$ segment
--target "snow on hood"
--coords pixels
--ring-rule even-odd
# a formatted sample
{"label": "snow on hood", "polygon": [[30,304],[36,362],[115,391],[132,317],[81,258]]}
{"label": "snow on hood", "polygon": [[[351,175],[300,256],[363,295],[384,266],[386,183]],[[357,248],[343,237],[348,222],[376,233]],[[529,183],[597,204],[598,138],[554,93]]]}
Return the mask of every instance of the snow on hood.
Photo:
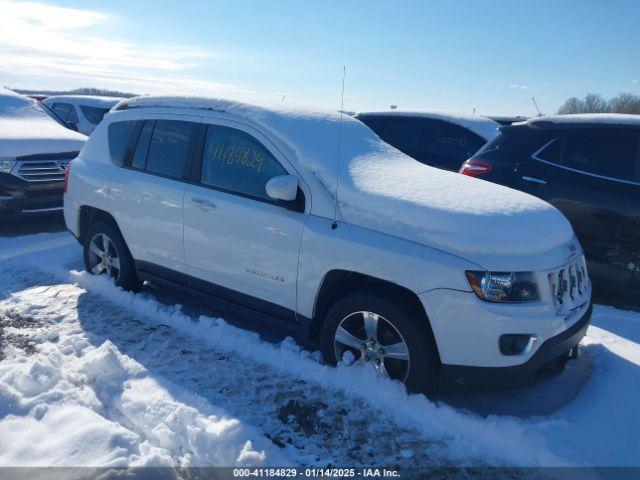
{"label": "snow on hood", "polygon": [[362,112],[358,115],[367,116],[384,116],[415,117],[445,121],[463,127],[488,141],[492,139],[499,133],[500,124],[493,120],[484,116],[475,116],[432,111],[411,111],[387,110],[389,111],[367,112]]}
{"label": "snow on hood", "polygon": [[[259,107],[226,100],[179,97],[137,97],[119,103],[114,109],[143,107],[156,108],[168,107],[189,108],[228,114],[267,132],[282,152],[298,167],[307,171],[335,198],[338,154],[341,150],[340,178],[338,194],[340,219],[349,223],[441,249],[468,258],[470,254],[526,255],[546,252],[573,241],[574,234],[568,221],[556,208],[538,198],[501,186],[455,173],[439,170],[420,163],[384,142],[360,121],[334,111],[318,111],[305,108]],[[315,210],[318,203],[314,191],[313,214],[332,218],[334,209]],[[342,136],[342,144],[339,150],[338,138]]]}
{"label": "snow on hood", "polygon": [[0,157],[8,157],[13,158],[26,155],[46,153],[57,153],[79,151],[82,147],[87,137],[64,127],[51,118],[34,100],[24,97],[5,89],[0,89]]}
{"label": "snow on hood", "polygon": [[535,197],[496,184],[431,167],[418,162],[389,146],[383,144],[351,160],[346,182],[351,182],[350,188],[340,189],[341,207],[352,217],[364,216],[360,221],[403,238],[417,241],[468,257],[469,253],[523,255],[549,251],[573,240],[573,231],[565,217],[551,205]]}

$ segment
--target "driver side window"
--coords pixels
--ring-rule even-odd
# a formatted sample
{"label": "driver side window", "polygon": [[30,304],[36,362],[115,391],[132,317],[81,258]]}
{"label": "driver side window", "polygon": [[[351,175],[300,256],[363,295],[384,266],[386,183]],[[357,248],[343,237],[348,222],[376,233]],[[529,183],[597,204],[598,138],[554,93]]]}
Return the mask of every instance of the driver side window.
{"label": "driver side window", "polygon": [[259,142],[247,133],[228,127],[210,125],[207,129],[202,161],[201,183],[216,188],[238,194],[272,202],[265,189],[267,182],[273,177],[287,174],[287,172],[271,153]]}

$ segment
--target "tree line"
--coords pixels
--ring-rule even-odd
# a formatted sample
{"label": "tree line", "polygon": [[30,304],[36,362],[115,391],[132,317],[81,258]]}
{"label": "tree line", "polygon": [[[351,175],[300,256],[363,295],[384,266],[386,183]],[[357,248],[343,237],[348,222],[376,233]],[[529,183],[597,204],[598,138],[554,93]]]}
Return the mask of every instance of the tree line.
{"label": "tree line", "polygon": [[613,113],[640,114],[640,96],[629,93],[622,93],[608,100],[597,94],[589,93],[582,99],[576,97],[572,97],[565,101],[558,111],[558,114],[595,113]]}
{"label": "tree line", "polygon": [[105,96],[124,97],[128,98],[136,96],[137,94],[106,89],[90,88],[79,88],[71,90],[40,90],[16,89],[10,88],[17,93],[28,95],[31,94],[40,94],[52,96],[63,95],[82,95]]}

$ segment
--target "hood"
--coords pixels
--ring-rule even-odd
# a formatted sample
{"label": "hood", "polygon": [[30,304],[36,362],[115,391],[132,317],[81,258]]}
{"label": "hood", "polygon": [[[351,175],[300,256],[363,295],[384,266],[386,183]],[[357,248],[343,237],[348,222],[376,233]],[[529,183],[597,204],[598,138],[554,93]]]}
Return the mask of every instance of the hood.
{"label": "hood", "polygon": [[87,137],[77,132],[64,128],[48,116],[41,118],[34,117],[10,118],[0,116],[0,157],[9,157],[13,158],[27,155],[47,153],[58,153],[80,151]]}
{"label": "hood", "polygon": [[8,157],[13,158],[27,155],[47,153],[59,153],[77,151],[81,149],[87,137],[64,127],[51,118],[35,101],[6,90],[0,90],[0,157]]}
{"label": "hood", "polygon": [[449,252],[472,261],[487,269],[499,270],[552,268],[565,263],[569,244],[575,243],[574,233],[567,219],[553,206],[533,196],[485,181],[438,169],[420,163],[381,142],[370,152],[353,158],[341,179],[346,188],[340,187],[339,204],[345,221]]}

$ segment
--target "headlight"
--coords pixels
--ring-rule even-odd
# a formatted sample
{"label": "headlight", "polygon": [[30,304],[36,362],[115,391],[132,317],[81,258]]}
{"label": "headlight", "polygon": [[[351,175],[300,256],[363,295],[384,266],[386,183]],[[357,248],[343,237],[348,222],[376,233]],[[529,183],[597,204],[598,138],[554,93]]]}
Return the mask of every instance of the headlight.
{"label": "headlight", "polygon": [[466,276],[473,290],[478,297],[484,301],[504,303],[513,302],[533,302],[540,299],[539,291],[533,272],[499,272],[467,271]]}
{"label": "headlight", "polygon": [[0,172],[3,173],[10,173],[14,166],[15,166],[16,162],[15,160],[0,159]]}

